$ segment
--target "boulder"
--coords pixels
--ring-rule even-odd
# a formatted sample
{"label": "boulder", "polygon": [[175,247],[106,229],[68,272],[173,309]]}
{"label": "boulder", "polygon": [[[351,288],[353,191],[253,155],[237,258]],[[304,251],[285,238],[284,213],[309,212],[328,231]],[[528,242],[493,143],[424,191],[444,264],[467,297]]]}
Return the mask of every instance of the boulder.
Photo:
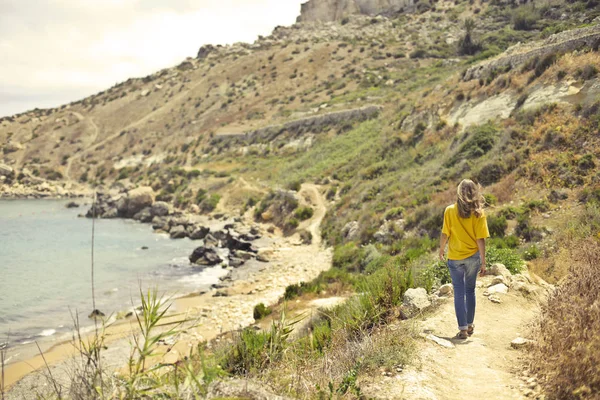
{"label": "boulder", "polygon": [[180,225],[179,225],[172,227],[170,230],[170,237],[173,239],[179,239],[187,237],[187,232],[184,226]]}
{"label": "boulder", "polygon": [[106,219],[118,218],[120,216],[116,207],[111,207],[113,208],[110,208],[101,214],[101,218]]}
{"label": "boulder", "polygon": [[152,221],[153,219],[151,212],[151,208],[147,207],[137,213],[133,216],[133,219],[144,223],[148,223]]}
{"label": "boulder", "polygon": [[167,232],[169,232],[170,228],[170,226],[167,220],[163,217],[157,217],[159,216],[152,218],[152,228],[155,230],[161,230]]}
{"label": "boulder", "polygon": [[357,221],[353,221],[348,223],[343,227],[342,232],[343,237],[348,240],[353,240],[357,238],[359,230],[359,224]]}
{"label": "boulder", "polygon": [[211,246],[200,246],[193,251],[189,258],[192,263],[203,265],[214,265],[222,263],[223,261],[217,253],[215,248]]}
{"label": "boulder", "polygon": [[10,178],[14,176],[14,169],[11,167],[5,164],[0,163],[0,176],[4,176],[8,178]]}
{"label": "boulder", "polygon": [[407,317],[411,317],[417,314],[425,309],[431,305],[427,292],[424,288],[411,288],[405,291],[403,302],[403,312]]}
{"label": "boulder", "polygon": [[442,285],[439,289],[438,292],[440,296],[449,296],[453,294],[453,288],[452,284],[448,284],[450,283]]}
{"label": "boulder", "polygon": [[494,285],[489,287],[486,291],[487,293],[492,294],[496,293],[505,294],[508,292],[508,288],[505,284],[501,283]]}
{"label": "boulder", "polygon": [[403,224],[398,221],[387,221],[379,227],[379,229],[374,235],[374,239],[378,242],[384,244],[390,244],[396,240],[400,238],[400,234],[403,228]]}
{"label": "boulder", "polygon": [[503,284],[508,286],[508,282],[506,282],[506,280],[502,275],[498,275],[493,278],[490,286],[496,285],[499,284]]}
{"label": "boulder", "polygon": [[235,256],[230,256],[229,259],[229,265],[232,267],[238,267],[244,264],[245,262],[245,260],[241,258],[233,257]]}
{"label": "boulder", "polygon": [[203,239],[209,234],[210,230],[210,228],[202,226],[196,226],[194,227],[193,227],[192,231],[189,236],[191,240],[198,240]]}
{"label": "boulder", "polygon": [[510,282],[512,274],[511,273],[504,265],[499,263],[495,263],[490,267],[489,268],[487,272],[489,275],[496,276],[500,276],[504,277],[506,282]]}
{"label": "boulder", "polygon": [[137,213],[147,207],[151,207],[154,202],[154,190],[150,187],[139,187],[128,192],[127,196],[124,203],[119,207],[119,211],[124,217],[129,218],[133,217]]}
{"label": "boulder", "polygon": [[209,233],[205,236],[204,241],[206,245],[217,246],[219,242],[211,233]]}
{"label": "boulder", "polygon": [[226,247],[232,250],[239,250],[249,252],[256,253],[259,251],[252,244],[252,243],[241,240],[237,238],[232,234],[228,233],[226,237],[224,242]]}
{"label": "boulder", "polygon": [[151,209],[150,211],[153,217],[157,217],[155,216],[161,217],[169,215],[173,213],[173,209],[172,207],[169,203],[162,201],[158,201],[153,204],[152,203]]}
{"label": "boulder", "polygon": [[66,204],[65,207],[70,209],[71,208],[77,208],[81,206],[77,203],[75,202],[70,202]]}
{"label": "boulder", "polygon": [[23,145],[18,142],[10,142],[6,144],[5,144],[3,149],[4,153],[10,153],[18,151],[23,149],[24,148]]}

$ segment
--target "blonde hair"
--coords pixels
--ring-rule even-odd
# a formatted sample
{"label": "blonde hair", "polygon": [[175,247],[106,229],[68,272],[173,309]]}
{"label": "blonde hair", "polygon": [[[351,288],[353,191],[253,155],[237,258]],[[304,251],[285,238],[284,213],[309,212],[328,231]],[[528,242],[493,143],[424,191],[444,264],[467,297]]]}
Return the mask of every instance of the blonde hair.
{"label": "blonde hair", "polygon": [[469,218],[473,212],[479,219],[483,214],[483,206],[485,202],[485,199],[481,192],[482,190],[481,186],[468,179],[464,179],[459,183],[457,190],[457,203],[459,216],[462,218]]}

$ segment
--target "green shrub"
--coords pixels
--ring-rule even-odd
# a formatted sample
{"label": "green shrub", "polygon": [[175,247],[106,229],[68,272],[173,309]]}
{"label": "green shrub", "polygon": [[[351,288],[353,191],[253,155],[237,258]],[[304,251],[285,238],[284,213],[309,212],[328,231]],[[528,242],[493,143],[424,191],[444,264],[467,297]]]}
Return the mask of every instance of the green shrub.
{"label": "green shrub", "polygon": [[496,204],[498,200],[497,201],[497,197],[492,194],[488,194],[490,193],[484,195],[485,203],[486,205],[490,205],[492,206]]}
{"label": "green shrub", "polygon": [[365,252],[354,243],[351,242],[337,247],[334,250],[332,261],[332,266],[339,269],[350,272],[362,272],[363,268],[362,261]]}
{"label": "green shrub", "polygon": [[506,174],[506,170],[503,164],[495,162],[484,165],[477,175],[476,179],[478,180],[480,184],[486,186],[497,182]]}
{"label": "green shrub", "polygon": [[312,218],[314,211],[311,207],[299,207],[294,211],[294,215],[297,220],[303,221]]}
{"label": "green shrub", "polygon": [[203,189],[198,189],[197,194],[196,192],[195,200],[196,204],[200,204],[206,199],[207,191]]}
{"label": "green shrub", "polygon": [[531,6],[521,6],[514,11],[512,18],[513,29],[518,30],[531,30],[535,29],[536,23],[541,18],[537,10]]}
{"label": "green shrub", "polygon": [[412,59],[426,58],[428,55],[426,50],[421,48],[422,49],[416,49],[409,54],[409,57]]}
{"label": "green shrub", "polygon": [[447,168],[454,165],[459,161],[463,159],[473,159],[478,158],[484,155],[492,149],[498,135],[498,129],[492,124],[488,123],[488,124],[472,128],[468,133],[469,137],[460,147],[456,154],[454,154],[446,164]]}
{"label": "green shrub", "polygon": [[287,189],[292,190],[297,192],[300,191],[302,182],[298,180],[296,180],[291,182],[290,182],[286,185]]}
{"label": "green shrub", "polygon": [[254,319],[258,321],[259,320],[271,314],[272,313],[272,309],[271,308],[266,306],[262,303],[259,303],[254,307],[253,314]]}
{"label": "green shrub", "polygon": [[233,345],[228,348],[221,361],[221,365],[226,372],[235,374],[244,375],[250,372],[262,369],[267,363],[267,354],[265,350],[270,340],[270,335],[266,332],[258,332],[251,328],[246,328],[241,331],[239,336],[235,341]]}
{"label": "green shrub", "polygon": [[576,77],[580,78],[584,80],[588,80],[591,79],[597,75],[598,71],[596,67],[593,65],[590,64],[586,65],[582,68],[577,70],[576,75]]}
{"label": "green shrub", "polygon": [[515,229],[515,234],[520,237],[527,241],[538,241],[542,239],[542,231],[538,228],[531,225],[530,219],[528,213],[523,213],[517,217],[517,225]]}
{"label": "green shrub", "polygon": [[447,283],[451,283],[451,278],[449,270],[446,262],[442,261],[438,261],[430,265],[422,271],[420,273],[417,280],[418,286],[422,286],[430,293],[435,285],[442,285]]}
{"label": "green shrub", "polygon": [[486,262],[488,267],[496,263],[500,263],[504,265],[510,272],[514,274],[518,273],[522,270],[524,263],[517,251],[508,248],[500,249],[493,246],[488,246],[486,250]]}
{"label": "green shrub", "polygon": [[388,164],[384,161],[373,164],[360,172],[361,178],[367,180],[372,180],[382,175],[388,168]]}
{"label": "green shrub", "polygon": [[488,229],[491,237],[504,237],[508,225],[505,216],[487,216]]}
{"label": "green shrub", "polygon": [[512,220],[516,218],[517,216],[521,214],[520,210],[514,207],[510,206],[509,206],[499,211],[498,216],[502,216],[508,220]]}
{"label": "green shrub", "polygon": [[489,244],[499,249],[514,249],[518,247],[520,243],[520,239],[514,235],[511,235],[503,237],[494,237],[488,240]]}
{"label": "green shrub", "polygon": [[391,220],[401,218],[404,212],[405,211],[403,207],[397,207],[390,209],[385,213],[384,218],[386,220]]}
{"label": "green shrub", "polygon": [[443,223],[443,219],[445,208],[444,206],[430,205],[425,205],[415,210],[415,211],[406,221],[405,229],[411,229],[415,228],[424,230],[430,238],[437,238],[440,236]]}
{"label": "green shrub", "polygon": [[284,225],[284,230],[288,232],[293,230],[297,228],[299,225],[299,220],[293,217],[291,219],[290,217]]}
{"label": "green shrub", "polygon": [[534,243],[527,248],[523,250],[523,259],[527,261],[529,261],[533,260],[537,258],[541,255],[541,251]]}
{"label": "green shrub", "polygon": [[221,198],[222,197],[218,194],[212,194],[210,197],[206,198],[199,204],[201,211],[205,213],[213,211],[215,209]]}

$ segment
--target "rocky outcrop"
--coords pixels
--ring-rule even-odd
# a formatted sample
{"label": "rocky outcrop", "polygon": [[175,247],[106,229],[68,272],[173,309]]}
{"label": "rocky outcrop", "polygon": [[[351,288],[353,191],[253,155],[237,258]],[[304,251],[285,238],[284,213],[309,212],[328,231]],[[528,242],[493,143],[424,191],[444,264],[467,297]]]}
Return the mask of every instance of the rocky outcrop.
{"label": "rocky outcrop", "polygon": [[600,23],[594,26],[571,30],[552,35],[543,41],[529,43],[525,45],[519,44],[511,47],[505,52],[493,59],[481,63],[468,69],[463,76],[463,80],[466,81],[485,77],[493,71],[502,71],[515,68],[534,58],[542,58],[550,54],[571,52],[578,49],[588,47],[597,47],[600,43]]}
{"label": "rocky outcrop", "polygon": [[414,4],[414,0],[311,0],[301,5],[301,14],[297,19],[298,22],[314,22],[318,21],[322,22],[335,21],[340,20],[346,16],[354,14],[375,15],[383,13],[396,12],[403,10],[406,7]]}
{"label": "rocky outcrop", "polygon": [[122,207],[119,208],[119,214],[125,217],[130,218],[147,207],[151,207],[154,202],[154,190],[150,187],[139,187],[141,188],[134,189],[129,192]]}
{"label": "rocky outcrop", "polygon": [[210,266],[219,264],[223,262],[223,259],[218,255],[217,251],[214,247],[210,246],[201,246],[196,248],[193,252],[189,257],[190,262],[201,265],[205,265]]}
{"label": "rocky outcrop", "polygon": [[214,145],[222,142],[253,143],[261,141],[271,141],[284,133],[288,133],[293,137],[312,132],[321,132],[326,128],[351,122],[368,120],[377,117],[382,110],[382,106],[367,106],[361,108],[339,111],[291,121],[281,125],[273,125],[258,129],[247,133],[237,134],[224,134],[218,135],[211,141]]}

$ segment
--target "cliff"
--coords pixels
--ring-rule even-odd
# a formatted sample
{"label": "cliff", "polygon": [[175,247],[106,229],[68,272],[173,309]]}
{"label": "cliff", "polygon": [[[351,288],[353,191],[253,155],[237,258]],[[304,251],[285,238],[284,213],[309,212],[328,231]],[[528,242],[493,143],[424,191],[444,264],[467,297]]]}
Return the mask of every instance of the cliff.
{"label": "cliff", "polygon": [[310,0],[301,6],[301,14],[298,18],[298,22],[314,22],[318,21],[325,22],[340,20],[345,16],[353,14],[375,15],[386,12],[397,11],[414,4],[414,0]]}

